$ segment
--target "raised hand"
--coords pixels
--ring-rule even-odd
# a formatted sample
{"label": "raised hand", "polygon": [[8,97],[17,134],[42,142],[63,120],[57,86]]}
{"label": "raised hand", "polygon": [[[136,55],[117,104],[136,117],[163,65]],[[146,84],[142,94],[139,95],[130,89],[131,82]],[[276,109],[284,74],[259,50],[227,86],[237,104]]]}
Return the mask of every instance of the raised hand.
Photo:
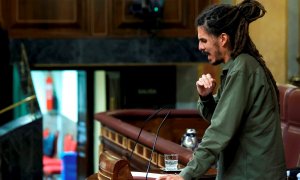
{"label": "raised hand", "polygon": [[212,78],[210,74],[203,74],[198,80],[197,82],[196,80],[196,85],[198,93],[201,96],[206,96],[213,92],[213,91],[216,86],[216,80]]}

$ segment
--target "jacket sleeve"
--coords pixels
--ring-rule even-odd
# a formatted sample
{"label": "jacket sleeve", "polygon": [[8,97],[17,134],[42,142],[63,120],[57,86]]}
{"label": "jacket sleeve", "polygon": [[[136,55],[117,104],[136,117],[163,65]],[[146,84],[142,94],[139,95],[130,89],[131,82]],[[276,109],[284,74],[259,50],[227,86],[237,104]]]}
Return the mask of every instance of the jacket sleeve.
{"label": "jacket sleeve", "polygon": [[197,108],[201,115],[204,119],[210,122],[216,106],[217,104],[218,99],[216,98],[218,97],[217,95],[213,96],[212,94],[207,95],[209,96],[203,97],[199,97],[197,105]]}
{"label": "jacket sleeve", "polygon": [[[250,89],[249,77],[240,72],[234,72],[226,78],[223,90],[219,100],[213,111],[209,109],[210,103],[206,104],[206,102],[199,103],[202,108],[202,114],[207,118],[211,118],[211,122],[210,126],[206,130],[198,149],[194,151],[193,158],[181,172],[180,175],[186,180],[199,177],[203,175],[211,166],[215,162],[217,157],[221,151],[225,148],[237,130],[240,124],[245,110],[247,105]],[[213,112],[213,115],[209,114]]]}

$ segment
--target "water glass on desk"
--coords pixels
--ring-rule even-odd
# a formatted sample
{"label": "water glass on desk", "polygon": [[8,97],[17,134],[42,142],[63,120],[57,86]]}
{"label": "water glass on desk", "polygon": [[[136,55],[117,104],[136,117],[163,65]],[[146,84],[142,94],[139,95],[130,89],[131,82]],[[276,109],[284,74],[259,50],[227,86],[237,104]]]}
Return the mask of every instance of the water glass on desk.
{"label": "water glass on desk", "polygon": [[178,168],[178,154],[166,154],[164,155],[165,165],[165,171],[176,171]]}

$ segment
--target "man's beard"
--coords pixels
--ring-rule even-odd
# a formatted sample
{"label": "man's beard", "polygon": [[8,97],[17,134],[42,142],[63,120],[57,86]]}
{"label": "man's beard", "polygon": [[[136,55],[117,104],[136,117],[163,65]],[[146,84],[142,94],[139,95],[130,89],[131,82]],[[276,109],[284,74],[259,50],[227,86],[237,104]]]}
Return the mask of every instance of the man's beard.
{"label": "man's beard", "polygon": [[211,64],[213,65],[218,65],[224,62],[222,59],[217,59],[216,61]]}
{"label": "man's beard", "polygon": [[224,62],[224,58],[222,58],[220,50],[218,49],[216,53],[216,57],[215,55],[216,59],[212,64],[213,65],[218,65]]}

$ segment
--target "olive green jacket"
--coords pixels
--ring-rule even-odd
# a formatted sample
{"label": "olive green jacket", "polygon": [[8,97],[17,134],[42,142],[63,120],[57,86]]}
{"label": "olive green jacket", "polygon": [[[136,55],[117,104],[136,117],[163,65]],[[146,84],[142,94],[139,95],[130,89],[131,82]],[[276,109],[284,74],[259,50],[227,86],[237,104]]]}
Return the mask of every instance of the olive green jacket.
{"label": "olive green jacket", "polygon": [[198,104],[199,111],[206,120],[210,121],[210,125],[206,130],[198,149],[194,153],[193,159],[187,165],[180,174],[185,180],[196,179],[202,175],[217,161],[217,179],[224,180],[274,180],[285,179],[285,163],[280,121],[279,106],[274,87],[271,84],[271,80],[265,73],[261,65],[251,56],[247,54],[241,54],[237,58],[226,63],[223,68],[221,75],[221,84],[216,95],[212,95],[200,98]]}

